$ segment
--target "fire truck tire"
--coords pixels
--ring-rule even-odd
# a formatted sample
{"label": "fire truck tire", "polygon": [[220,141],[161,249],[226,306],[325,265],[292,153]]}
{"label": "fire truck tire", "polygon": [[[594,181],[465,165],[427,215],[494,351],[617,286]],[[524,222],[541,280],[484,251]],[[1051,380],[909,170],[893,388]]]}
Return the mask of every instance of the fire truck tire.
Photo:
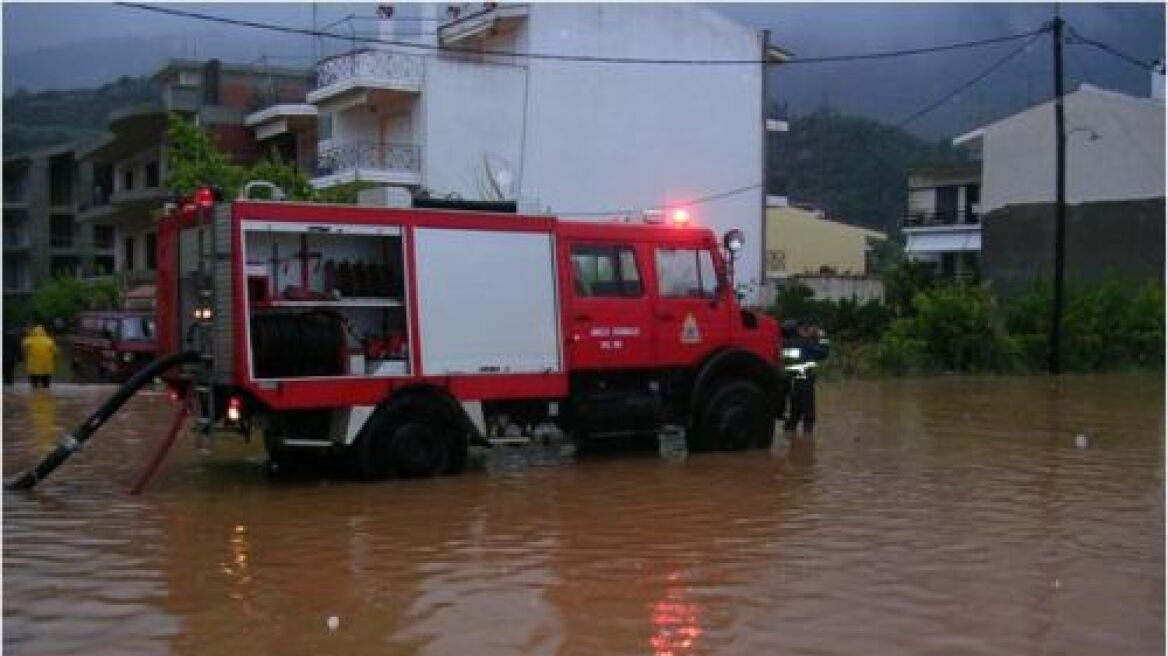
{"label": "fire truck tire", "polygon": [[364,478],[377,478],[392,474],[402,477],[428,477],[457,474],[465,468],[468,448],[466,433],[460,429],[459,424],[439,402],[420,400],[388,411],[379,412],[372,420],[356,446],[358,474]]}
{"label": "fire truck tire", "polygon": [[728,451],[767,447],[772,443],[774,428],[774,419],[765,394],[757,384],[744,380],[731,380],[719,386],[703,409],[695,433],[696,444],[689,447],[694,450],[719,450]]}

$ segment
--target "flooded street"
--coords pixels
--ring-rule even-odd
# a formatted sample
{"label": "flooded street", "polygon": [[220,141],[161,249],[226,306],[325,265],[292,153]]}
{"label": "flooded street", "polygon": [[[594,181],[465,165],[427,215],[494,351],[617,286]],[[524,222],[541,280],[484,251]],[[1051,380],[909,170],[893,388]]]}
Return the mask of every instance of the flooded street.
{"label": "flooded street", "polygon": [[[220,440],[209,457],[184,440],[143,497],[125,493],[173,413],[163,395],[137,397],[76,456],[33,493],[3,493],[4,653],[9,654],[555,654],[1158,654],[1164,646],[1164,384],[1158,376],[1115,375],[1065,378],[969,378],[844,382],[820,386],[821,419],[814,442],[777,440],[773,451],[700,455],[678,462],[650,452],[582,456],[563,464],[500,457],[458,478],[370,483],[268,476],[260,446]],[[61,388],[50,394],[8,390],[3,399],[3,470],[7,478],[29,464],[101,401],[109,389]]]}

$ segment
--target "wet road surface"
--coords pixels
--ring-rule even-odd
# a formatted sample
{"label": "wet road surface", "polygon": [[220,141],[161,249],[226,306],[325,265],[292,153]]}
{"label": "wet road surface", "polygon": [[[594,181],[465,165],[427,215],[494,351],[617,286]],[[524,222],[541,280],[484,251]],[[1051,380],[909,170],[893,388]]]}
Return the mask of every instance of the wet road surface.
{"label": "wet road surface", "polygon": [[[562,462],[510,452],[459,478],[357,484],[314,476],[272,479],[258,446],[221,441],[209,457],[183,441],[144,497],[124,493],[172,415],[163,396],[138,397],[50,480],[32,493],[3,493],[4,654],[620,654],[1158,654],[1164,647],[1164,385],[1158,376],[1097,376],[1052,381],[1038,377],[845,382],[821,387],[821,421],[814,442],[779,440],[771,452],[699,455],[680,462],[650,453],[617,453]],[[109,389],[60,387],[53,394],[7,389],[3,401],[3,470],[8,477],[30,463],[95,406]]]}

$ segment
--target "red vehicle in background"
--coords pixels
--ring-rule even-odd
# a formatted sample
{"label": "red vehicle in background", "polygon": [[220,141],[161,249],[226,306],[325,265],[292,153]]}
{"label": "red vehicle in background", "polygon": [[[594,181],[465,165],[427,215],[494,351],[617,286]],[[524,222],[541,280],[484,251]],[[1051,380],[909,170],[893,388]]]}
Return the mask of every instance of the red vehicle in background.
{"label": "red vehicle in background", "polygon": [[67,337],[71,369],[75,380],[82,382],[123,382],[156,357],[157,349],[154,314],[146,311],[92,311],[79,314],[76,330]]}

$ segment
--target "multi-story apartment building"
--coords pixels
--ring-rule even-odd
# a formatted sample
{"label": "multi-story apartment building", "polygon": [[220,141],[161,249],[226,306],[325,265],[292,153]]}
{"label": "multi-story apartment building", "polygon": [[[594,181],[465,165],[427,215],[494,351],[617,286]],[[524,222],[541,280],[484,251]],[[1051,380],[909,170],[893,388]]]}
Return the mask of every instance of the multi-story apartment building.
{"label": "multi-story apartment building", "polygon": [[[737,268],[740,283],[761,283],[764,246],[762,170],[765,61],[781,61],[787,55],[768,45],[766,34],[697,5],[643,4],[482,4],[410,5],[400,9],[417,13],[406,20],[383,16],[377,31],[383,43],[326,58],[316,65],[316,85],[306,99],[320,114],[319,158],[312,177],[318,188],[359,181],[380,186],[401,201],[419,195],[513,202],[522,210],[580,218],[639,214],[641,210],[687,205],[692,220],[721,232],[738,226],[751,244]],[[626,60],[735,60],[746,63],[712,66],[634,62]],[[419,22],[437,29],[416,30]]]}
{"label": "multi-story apartment building", "polygon": [[933,263],[938,274],[948,278],[976,279],[979,270],[981,247],[980,164],[975,163],[917,169],[909,172],[907,207],[902,223],[906,253],[914,259]]}
{"label": "multi-story apartment building", "polygon": [[122,272],[135,282],[151,282],[156,267],[154,217],[168,198],[166,137],[169,112],[192,118],[211,135],[216,144],[236,163],[251,164],[270,146],[290,161],[311,159],[311,153],[304,153],[280,140],[259,139],[245,120],[250,113],[283,100],[303,100],[310,76],[305,71],[261,65],[224,64],[214,60],[207,62],[170,60],[152,77],[160,92],[157,101],[116,111],[109,117],[107,137],[77,152],[83,166],[80,221],[101,227],[103,243],[106,239],[106,226],[112,226],[113,251],[94,272]]}
{"label": "multi-story apartment building", "polygon": [[5,300],[27,297],[38,284],[58,275],[82,275],[109,263],[112,251],[112,227],[104,223],[81,224],[78,220],[78,185],[84,169],[78,163],[75,145],[62,145],[4,159],[3,210],[3,275]]}

